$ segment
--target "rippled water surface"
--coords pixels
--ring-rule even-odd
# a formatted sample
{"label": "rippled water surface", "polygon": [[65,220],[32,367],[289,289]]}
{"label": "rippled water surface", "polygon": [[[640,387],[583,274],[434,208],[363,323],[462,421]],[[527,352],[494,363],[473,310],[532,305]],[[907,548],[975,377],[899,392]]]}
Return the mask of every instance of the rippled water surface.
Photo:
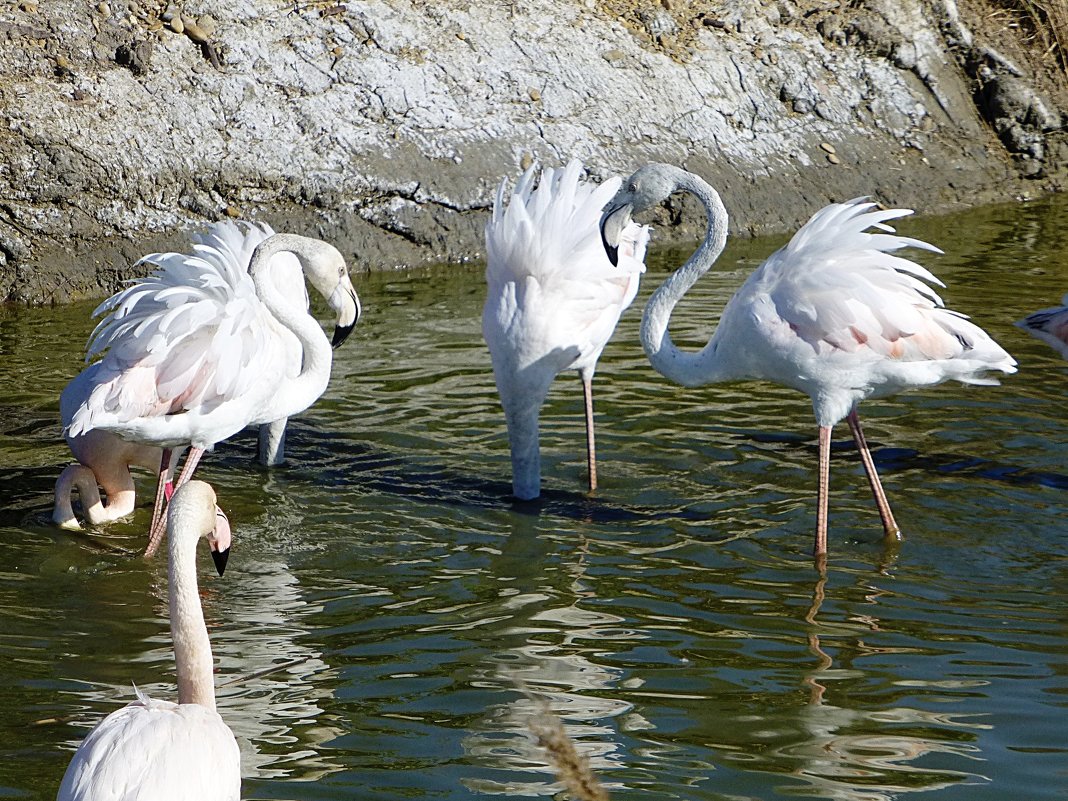
{"label": "rippled water surface", "polygon": [[[970,314],[1021,361],[1021,371],[996,388],[947,385],[863,406],[868,435],[905,540],[899,548],[883,546],[879,520],[844,425],[832,463],[830,562],[822,577],[808,557],[815,514],[815,428],[807,398],[764,383],[682,390],[651,371],[636,340],[641,304],[680,254],[662,254],[603,357],[596,382],[601,489],[587,498],[580,382],[571,374],[557,379],[542,418],[544,497],[537,505],[512,504],[505,432],[478,320],[484,293],[480,266],[356,276],[366,314],[337,358],[328,395],[290,426],[287,466],[268,471],[254,465],[251,433],[221,445],[200,468],[234,521],[236,544],[224,579],[202,564],[201,589],[216,654],[221,712],[241,740],[247,799],[468,799],[493,796],[549,797],[560,790],[529,727],[530,715],[548,704],[617,799],[894,799],[921,793],[942,799],[1063,799],[1068,796],[1068,626],[1066,362],[1010,322],[1068,292],[1068,204],[1055,200],[903,223],[899,230],[939,244],[947,255],[922,258],[946,283],[948,304]],[[0,674],[0,798],[52,799],[71,753],[90,726],[132,697],[132,682],[163,698],[176,696],[166,613],[165,565],[134,557],[148,523],[151,479],[140,478],[141,504],[133,519],[85,534],[61,532],[49,524],[52,484],[69,457],[56,424],[59,390],[78,371],[93,303],[58,309],[0,309]],[[706,339],[727,296],[780,241],[736,242],[675,314],[675,340],[692,348]]]}

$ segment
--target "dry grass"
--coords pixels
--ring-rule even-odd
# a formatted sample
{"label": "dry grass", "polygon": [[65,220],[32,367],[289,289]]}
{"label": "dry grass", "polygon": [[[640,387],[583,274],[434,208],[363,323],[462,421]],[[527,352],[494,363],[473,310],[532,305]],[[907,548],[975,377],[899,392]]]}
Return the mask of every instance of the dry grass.
{"label": "dry grass", "polygon": [[1054,57],[1062,70],[1068,75],[1068,0],[1003,0],[1005,7],[1018,13],[1031,30],[1031,34],[1042,48],[1044,54]]}
{"label": "dry grass", "polygon": [[543,706],[542,711],[529,720],[530,731],[537,737],[539,745],[545,749],[560,781],[574,801],[609,801],[609,795],[593,772],[586,757],[579,754],[561,722],[547,707]]}

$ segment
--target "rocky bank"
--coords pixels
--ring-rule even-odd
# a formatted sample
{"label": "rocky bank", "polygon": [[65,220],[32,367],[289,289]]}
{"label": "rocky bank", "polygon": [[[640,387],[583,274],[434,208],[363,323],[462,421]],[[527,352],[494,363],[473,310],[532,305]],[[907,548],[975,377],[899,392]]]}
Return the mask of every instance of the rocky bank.
{"label": "rocky bank", "polygon": [[[228,215],[327,238],[339,246],[355,271],[480,257],[485,212],[497,182],[528,164],[584,159],[595,176],[629,171],[649,159],[679,163],[707,177],[725,196],[735,234],[790,229],[826,202],[864,194],[926,213],[1060,190],[1066,176],[1065,88],[1047,31],[992,0],[736,0],[514,0],[374,0],[355,2],[92,0],[6,1],[0,15],[0,298],[36,304],[113,292],[145,251],[184,247],[187,228]],[[677,238],[696,234],[694,209],[671,209]]]}

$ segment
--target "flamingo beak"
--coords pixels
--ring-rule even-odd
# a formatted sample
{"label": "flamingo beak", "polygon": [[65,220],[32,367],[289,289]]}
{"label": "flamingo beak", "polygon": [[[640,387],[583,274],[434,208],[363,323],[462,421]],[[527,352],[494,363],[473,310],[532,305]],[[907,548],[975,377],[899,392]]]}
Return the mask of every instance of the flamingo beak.
{"label": "flamingo beak", "polygon": [[618,249],[624,229],[631,223],[632,207],[630,202],[613,199],[604,207],[600,222],[600,231],[602,243],[609,259],[613,266],[618,266]]}
{"label": "flamingo beak", "polygon": [[338,319],[331,343],[333,348],[339,347],[348,337],[358,321],[362,311],[360,301],[348,275],[344,274],[327,302],[338,314]]}
{"label": "flamingo beak", "polygon": [[336,326],[333,335],[331,342],[331,346],[335,349],[345,342],[345,341],[351,333],[354,327],[354,323],[353,325],[343,326]]}
{"label": "flamingo beak", "polygon": [[217,571],[221,577],[224,573],[229,557],[232,538],[231,530],[227,515],[216,505],[216,524],[213,536],[209,539],[211,550],[211,555]]}

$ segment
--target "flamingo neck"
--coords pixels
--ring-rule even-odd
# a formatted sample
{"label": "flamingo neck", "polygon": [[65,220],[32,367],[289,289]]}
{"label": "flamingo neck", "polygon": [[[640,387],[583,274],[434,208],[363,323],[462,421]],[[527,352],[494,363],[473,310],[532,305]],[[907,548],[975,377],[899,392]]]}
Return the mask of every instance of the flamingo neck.
{"label": "flamingo neck", "polygon": [[513,495],[522,500],[530,500],[540,496],[540,488],[539,404],[533,408],[505,408],[513,477]]}
{"label": "flamingo neck", "polygon": [[213,655],[200,601],[196,569],[196,548],[201,535],[196,519],[184,509],[174,509],[171,514],[169,545],[169,579],[170,621],[176,664],[179,704],[199,704],[213,711],[216,707],[213,677]]}
{"label": "flamingo neck", "polygon": [[640,332],[642,345],[653,367],[669,379],[688,387],[719,380],[720,367],[714,347],[695,353],[687,353],[679,350],[672,340],[668,328],[671,315],[676,305],[701,276],[708,271],[722,252],[726,244],[728,215],[717,191],[699,177],[679,169],[674,190],[689,192],[698,198],[705,208],[707,220],[706,234],[702,243],[685,264],[673,273],[653,294],[645,307]]}
{"label": "flamingo neck", "polygon": [[278,323],[293,333],[302,347],[302,368],[297,376],[278,387],[272,401],[272,415],[269,419],[292,415],[304,410],[323,394],[328,384],[332,360],[331,346],[319,325],[307,311],[306,306],[285,297],[271,278],[271,271],[266,268],[272,257],[281,252],[290,252],[297,258],[305,272],[311,255],[310,240],[294,234],[275,234],[266,240],[254,251],[248,270],[253,280],[257,295]]}

